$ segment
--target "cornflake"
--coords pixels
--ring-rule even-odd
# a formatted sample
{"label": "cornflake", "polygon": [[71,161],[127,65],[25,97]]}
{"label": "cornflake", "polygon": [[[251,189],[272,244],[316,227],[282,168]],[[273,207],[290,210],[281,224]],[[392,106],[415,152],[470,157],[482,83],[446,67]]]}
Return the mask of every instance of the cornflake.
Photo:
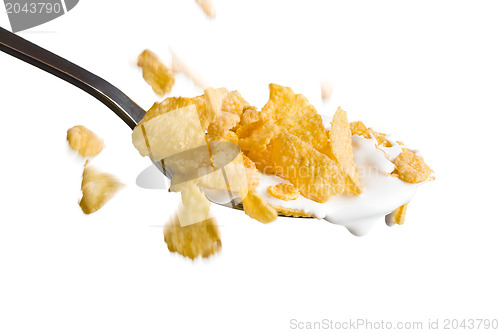
{"label": "cornflake", "polygon": [[275,172],[274,163],[272,157],[272,143],[269,143],[264,150],[259,152],[255,151],[250,151],[246,152],[247,156],[255,163],[256,168],[260,171],[265,174],[274,174]]}
{"label": "cornflake", "polygon": [[234,132],[230,131],[225,131],[221,133],[219,133],[216,135],[207,135],[207,140],[210,142],[226,142],[233,143],[237,145],[239,140],[238,136]]}
{"label": "cornflake", "polygon": [[146,49],[139,55],[137,65],[142,68],[143,77],[146,82],[151,86],[153,90],[158,96],[162,97],[167,94],[170,93],[175,82],[175,78],[173,72],[163,64],[157,56],[151,51]]}
{"label": "cornflake", "polygon": [[338,164],[327,156],[315,150],[312,146],[301,140],[296,136],[286,132],[281,132],[272,142],[272,154],[273,168],[277,175],[290,181],[299,191],[303,196],[314,201],[322,203],[327,201],[331,196],[343,193],[345,188],[345,179],[340,169]]}
{"label": "cornflake", "polygon": [[301,94],[295,94],[291,88],[285,87],[275,84],[270,84],[270,97],[268,101],[261,111],[262,117],[265,121],[271,120],[283,129],[309,144],[317,150],[328,155],[330,151],[327,134],[321,117],[317,112],[313,105],[309,104],[308,100]]}
{"label": "cornflake", "polygon": [[241,125],[241,120],[240,123],[240,127],[237,128],[236,133],[240,139],[246,138],[252,134],[252,132],[258,128],[263,126],[264,122],[265,121],[260,120],[258,121],[253,122],[243,125]]}
{"label": "cornflake", "polygon": [[247,125],[258,121],[261,120],[261,115],[260,111],[258,111],[256,107],[250,106],[251,107],[246,107],[242,112],[242,114],[240,124],[241,126],[245,126]]}
{"label": "cornflake", "polygon": [[93,132],[87,128],[81,125],[78,125],[71,128],[67,131],[67,139],[69,144],[72,149],[76,151],[81,155],[85,157],[95,156],[99,154],[102,150],[104,146],[104,141],[100,138]]}
{"label": "cornflake", "polygon": [[273,186],[269,186],[267,190],[268,194],[272,196],[281,200],[288,201],[297,199],[299,196],[299,192],[292,184],[280,183],[278,184]]}
{"label": "cornflake", "polygon": [[253,191],[249,191],[243,200],[243,205],[245,214],[263,223],[268,223],[274,221],[277,217],[277,213],[275,209],[266,202],[266,201]]}
{"label": "cornflake", "polygon": [[194,105],[188,105],[188,106],[162,114],[140,124],[135,127],[132,134],[132,140],[135,147],[140,152],[142,156],[150,156],[154,161],[159,161],[175,154],[206,145],[205,135],[200,123],[198,114]]}
{"label": "cornflake", "polygon": [[178,97],[173,97],[167,98],[161,102],[156,102],[146,113],[142,120],[138,124],[137,126],[142,125],[141,124],[163,114],[192,105],[194,105],[199,117],[202,128],[206,130],[209,124],[213,119],[207,116],[205,100],[204,96],[203,96],[192,97],[194,98]]}
{"label": "cornflake", "polygon": [[224,111],[232,113],[241,117],[243,113],[244,109],[250,107],[247,101],[242,98],[241,94],[237,91],[232,91],[227,94],[227,95],[223,102],[222,106],[221,107],[222,111]]}
{"label": "cornflake", "polygon": [[197,185],[198,180],[191,180],[178,184],[170,190],[180,191],[182,196],[182,201],[176,213],[171,220],[164,226],[164,239],[170,251],[175,252],[192,259],[200,255],[205,258],[219,251],[221,247],[220,233],[214,218],[210,216],[210,203],[206,198]]}
{"label": "cornflake", "polygon": [[392,147],[392,145],[390,141],[386,139],[386,134],[374,131],[373,129],[369,128],[366,127],[363,122],[359,121],[355,121],[357,122],[351,122],[350,124],[350,128],[353,136],[354,135],[358,135],[363,137],[367,139],[370,139],[374,137],[377,141],[378,145],[381,145],[385,147]]}
{"label": "cornflake", "polygon": [[214,18],[216,17],[216,8],[214,3],[213,0],[196,0],[196,2],[202,9],[207,16],[213,19]]}
{"label": "cornflake", "polygon": [[406,212],[408,204],[409,203],[406,203],[398,208],[394,211],[389,214],[385,217],[387,224],[390,225],[396,224],[400,225],[404,224],[406,216]]}
{"label": "cornflake", "polygon": [[90,214],[95,212],[102,208],[116,193],[123,185],[113,176],[109,174],[101,172],[91,166],[85,166],[83,173],[81,187],[82,193],[82,197],[79,203],[82,210],[85,214]]}
{"label": "cornflake", "polygon": [[[273,138],[279,133],[279,127],[271,121],[264,122],[260,121],[248,125],[240,129],[239,134],[240,139],[238,143],[241,149],[244,151],[262,152]],[[243,136],[249,132],[247,127],[252,127],[249,136]]]}
{"label": "cornflake", "polygon": [[364,137],[366,139],[371,139],[370,132],[367,127],[366,127],[362,121],[356,121],[350,123],[350,128],[352,135],[356,135]]}
{"label": "cornflake", "polygon": [[419,183],[428,180],[433,172],[431,168],[425,163],[423,158],[417,155],[413,152],[407,149],[403,149],[403,152],[398,155],[394,161],[395,169],[392,174],[396,175],[400,179],[406,182],[411,183]]}
{"label": "cornflake", "polygon": [[362,193],[363,189],[360,179],[358,175],[356,166],[354,163],[354,157],[352,149],[352,136],[346,112],[339,107],[336,112],[331,123],[331,130],[329,131],[332,153],[341,167],[347,180],[346,187],[351,193],[358,194]]}
{"label": "cornflake", "polygon": [[290,208],[278,206],[276,205],[271,205],[278,213],[278,214],[283,216],[298,217],[313,217],[312,215],[305,212],[301,210],[297,209]]}
{"label": "cornflake", "polygon": [[207,132],[209,139],[221,137],[225,137],[229,134],[226,133],[233,128],[239,123],[240,119],[238,115],[225,111],[221,111],[212,123],[208,127]]}
{"label": "cornflake", "polygon": [[178,253],[183,256],[193,259],[201,255],[201,257],[206,258],[220,251],[222,246],[221,241],[220,232],[216,222],[215,218],[209,218],[201,222],[182,227],[179,222],[177,215],[175,215],[170,222],[165,225],[164,230],[164,239],[168,247],[169,251]]}

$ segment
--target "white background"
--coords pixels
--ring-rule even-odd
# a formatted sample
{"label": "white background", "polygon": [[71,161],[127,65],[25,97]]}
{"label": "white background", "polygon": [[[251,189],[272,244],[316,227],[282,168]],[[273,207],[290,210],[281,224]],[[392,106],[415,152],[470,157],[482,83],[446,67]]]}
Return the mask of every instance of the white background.
{"label": "white background", "polygon": [[[339,104],[348,112],[350,120],[361,120],[378,130],[388,132],[421,152],[438,176],[436,181],[421,188],[408,208],[406,225],[389,228],[381,221],[368,236],[357,238],[341,227],[317,220],[281,218],[265,226],[238,211],[212,205],[222,232],[223,251],[208,260],[191,261],[167,250],[161,228],[178,204],[178,195],[162,190],[142,189],[135,184],[136,176],[150,164],[147,158],[141,158],[131,144],[130,129],[104,105],[66,82],[0,52],[0,332],[290,332],[290,319],[302,321],[365,319],[376,321],[423,321],[426,328],[428,319],[500,318],[499,227],[498,124],[500,109],[499,1],[217,1],[217,18],[209,21],[193,0],[124,2],[126,1],[82,1],[65,16],[18,34],[109,80],[146,109],[157,99],[134,65],[135,57],[147,46],[168,62],[170,45],[212,85],[238,89],[247,100],[261,108],[268,99],[268,82],[285,84],[305,95],[323,113],[332,115]],[[99,212],[85,217],[78,205],[83,160],[70,151],[65,140],[67,129],[79,123],[90,128],[104,139],[107,147],[92,163],[120,178],[127,186]],[[194,95],[202,92],[180,75],[172,95]],[[319,79],[328,78],[334,85],[333,96],[326,105],[320,99]],[[11,28],[2,7],[0,27]]]}

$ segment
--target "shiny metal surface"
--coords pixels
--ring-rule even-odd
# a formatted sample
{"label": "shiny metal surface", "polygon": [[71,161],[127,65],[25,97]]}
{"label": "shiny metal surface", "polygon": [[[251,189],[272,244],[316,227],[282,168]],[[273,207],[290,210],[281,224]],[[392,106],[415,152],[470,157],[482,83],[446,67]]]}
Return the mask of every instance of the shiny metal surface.
{"label": "shiny metal surface", "polygon": [[28,41],[0,27],[0,50],[58,77],[78,87],[93,96],[111,109],[116,114],[132,129],[144,117],[145,111],[121,91],[110,83],[88,71],[63,58]]}

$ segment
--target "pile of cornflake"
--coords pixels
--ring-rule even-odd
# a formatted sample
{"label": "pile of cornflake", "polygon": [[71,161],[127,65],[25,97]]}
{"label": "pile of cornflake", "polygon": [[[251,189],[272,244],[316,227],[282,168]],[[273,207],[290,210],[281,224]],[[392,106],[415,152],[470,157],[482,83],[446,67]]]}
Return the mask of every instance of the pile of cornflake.
{"label": "pile of cornflake", "polygon": [[[133,143],[142,156],[148,156],[161,165],[165,173],[172,179],[170,191],[181,192],[182,203],[172,220],[164,228],[164,236],[170,250],[191,258],[201,255],[207,257],[221,249],[220,235],[214,217],[210,215],[210,205],[207,196],[214,202],[242,206],[247,215],[263,223],[271,222],[281,215],[300,217],[324,217],[299,208],[291,208],[287,201],[309,200],[315,204],[326,203],[334,197],[362,197],[364,190],[363,178],[359,175],[353,151],[353,138],[366,139],[390,167],[383,176],[414,184],[432,180],[433,172],[420,156],[399,142],[392,142],[386,135],[367,128],[361,121],[349,123],[345,111],[339,108],[333,117],[330,129],[325,128],[321,117],[304,96],[293,92],[290,88],[271,83],[269,100],[261,110],[251,105],[236,91],[229,91],[224,88],[207,88],[200,97],[170,97],[153,105],[133,131]],[[174,83],[173,74],[157,58],[150,56],[143,61],[149,50],[141,55],[140,61],[146,81],[158,92],[169,91]],[[407,202],[387,217],[388,222],[403,224],[406,212]],[[268,186],[264,195],[256,190],[262,179],[270,176],[283,180]],[[263,196],[273,198],[273,204],[269,203]]]}

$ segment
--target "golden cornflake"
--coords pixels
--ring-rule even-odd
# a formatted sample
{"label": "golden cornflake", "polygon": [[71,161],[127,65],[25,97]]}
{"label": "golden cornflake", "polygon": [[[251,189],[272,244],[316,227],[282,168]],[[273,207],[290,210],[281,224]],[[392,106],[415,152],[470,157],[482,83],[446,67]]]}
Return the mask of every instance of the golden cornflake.
{"label": "golden cornflake", "polygon": [[216,8],[214,3],[213,0],[196,0],[196,3],[200,6],[207,16],[211,18],[215,18],[216,16]]}
{"label": "golden cornflake", "polygon": [[189,105],[185,107],[167,112],[142,123],[134,128],[132,135],[133,144],[142,156],[150,156],[153,160],[158,161],[178,153],[206,145],[205,135],[200,125],[198,114],[194,105]]}
{"label": "golden cornflake", "polygon": [[297,209],[290,208],[273,205],[270,205],[277,211],[279,215],[285,216],[296,217],[313,217],[312,215],[305,212],[301,210]]}
{"label": "golden cornflake", "polygon": [[252,122],[242,126],[240,126],[236,131],[237,136],[242,139],[247,137],[251,135],[253,131],[260,127],[262,127],[264,123],[264,121],[260,120],[261,121]]}
{"label": "golden cornflake", "polygon": [[217,133],[217,135],[211,136],[212,135],[207,135],[207,140],[210,142],[228,142],[233,143],[237,145],[239,140],[238,136],[234,132],[230,131],[225,131],[222,133]]}
{"label": "golden cornflake", "polygon": [[233,113],[241,117],[243,110],[249,106],[248,102],[244,100],[240,93],[237,91],[232,91],[227,94],[227,95],[223,102],[221,109],[224,111]]}
{"label": "golden cornflake", "polygon": [[351,122],[350,124],[350,128],[353,136],[354,135],[358,135],[363,137],[367,139],[372,139],[370,138],[375,137],[377,141],[378,145],[381,145],[385,147],[392,147],[392,145],[390,141],[386,139],[386,134],[377,132],[370,128],[367,128],[364,124],[364,123],[360,121],[355,121],[357,122]]}
{"label": "golden cornflake", "polygon": [[85,157],[95,156],[101,152],[104,146],[103,140],[97,136],[94,132],[83,126],[78,125],[71,128],[67,131],[67,139],[69,144],[72,149],[76,151],[81,155]]}
{"label": "golden cornflake", "polygon": [[286,201],[294,200],[298,198],[299,196],[299,192],[293,185],[284,183],[280,183],[278,184],[273,186],[269,186],[267,190],[268,194],[276,198]]}
{"label": "golden cornflake", "polygon": [[209,87],[207,96],[204,95],[190,98],[182,97],[173,97],[167,98],[161,102],[154,103],[154,104],[146,113],[143,119],[138,124],[138,126],[149,120],[161,115],[190,105],[194,105],[198,114],[200,123],[203,129],[206,130],[211,122],[216,118],[220,110],[220,106],[227,93],[227,89],[223,88],[213,89]]}
{"label": "golden cornflake", "polygon": [[210,122],[212,122],[214,118],[210,119],[207,115],[204,95],[191,98],[181,97],[173,97],[167,98],[161,102],[156,102],[146,113],[143,119],[139,122],[137,126],[141,125],[141,124],[163,114],[191,105],[194,105],[198,113],[200,121],[202,128],[206,130]]}
{"label": "golden cornflake", "polygon": [[413,152],[407,149],[403,149],[403,153],[400,153],[394,161],[395,167],[393,174],[403,181],[410,183],[419,183],[428,180],[433,171],[424,161],[424,159]]}
{"label": "golden cornflake", "polygon": [[246,152],[247,156],[255,163],[256,168],[260,171],[265,174],[275,174],[274,163],[272,157],[272,143],[269,143],[263,151],[250,151]]}
{"label": "golden cornflake", "polygon": [[246,107],[243,111],[241,118],[240,124],[241,126],[245,126],[254,122],[260,121],[261,117],[261,112],[256,109],[255,107],[251,106],[250,107]]}
{"label": "golden cornflake", "polygon": [[92,166],[85,166],[83,173],[81,188],[83,194],[79,204],[82,210],[86,214],[91,214],[102,208],[106,202],[108,202],[123,185],[113,176],[109,174],[100,172]]}
{"label": "golden cornflake", "polygon": [[221,111],[219,115],[215,119],[208,127],[207,132],[210,137],[214,137],[223,136],[223,134],[236,126],[240,122],[240,117],[237,115],[229,112]]}
{"label": "golden cornflake", "polygon": [[[264,122],[260,121],[248,125],[244,127],[242,127],[239,133],[240,138],[238,143],[240,147],[243,151],[249,151],[260,152],[264,150],[269,142],[278,134],[279,130],[278,126],[271,121]],[[246,137],[242,137],[244,131],[245,133],[248,128],[245,127],[254,127],[252,132]]]}
{"label": "golden cornflake", "polygon": [[389,214],[385,217],[387,224],[390,225],[396,224],[400,225],[404,224],[405,220],[408,203],[406,203],[398,208],[394,211]]}
{"label": "golden cornflake", "polygon": [[270,96],[269,100],[261,111],[263,120],[272,120],[281,128],[296,136],[300,139],[311,145],[317,150],[326,154],[330,154],[330,150],[328,141],[328,137],[321,117],[317,112],[313,105],[309,104],[308,100],[301,94],[295,94],[291,88],[285,87],[275,84],[270,84]]}
{"label": "golden cornflake", "polygon": [[272,158],[274,171],[279,176],[286,179],[295,186],[304,197],[322,203],[327,201],[331,196],[343,193],[345,186],[345,179],[337,163],[294,135],[286,132],[280,132],[272,142]]}
{"label": "golden cornflake", "polygon": [[339,107],[336,112],[331,123],[331,130],[329,131],[330,137],[330,142],[333,155],[336,159],[345,175],[347,182],[346,186],[349,191],[355,194],[360,194],[364,190],[358,175],[356,166],[354,163],[354,157],[352,149],[352,136],[346,112]]}
{"label": "golden cornflake", "polygon": [[386,134],[384,133],[377,132],[371,129],[369,129],[370,133],[375,137],[379,146],[390,147],[392,147],[392,143],[386,138]]}
{"label": "golden cornflake", "polygon": [[175,215],[170,222],[165,225],[164,232],[164,239],[167,244],[169,251],[178,253],[183,256],[193,259],[201,255],[204,259],[220,251],[221,249],[221,241],[220,232],[216,222],[215,218],[209,218],[201,222],[182,227],[179,222],[177,215]]}
{"label": "golden cornflake", "polygon": [[163,64],[160,60],[154,53],[149,50],[145,50],[139,55],[137,65],[142,68],[143,76],[144,80],[151,86],[153,90],[158,96],[162,97],[167,94],[170,93],[175,82],[175,78],[173,72]]}
{"label": "golden cornflake", "polygon": [[356,121],[350,123],[350,128],[352,135],[356,135],[364,137],[366,139],[371,139],[370,133],[368,129],[364,124],[362,121]]}
{"label": "golden cornflake", "polygon": [[275,209],[271,206],[262,198],[253,191],[248,191],[247,195],[243,198],[243,205],[245,213],[249,216],[263,223],[268,223],[274,221],[277,217],[277,213]]}

